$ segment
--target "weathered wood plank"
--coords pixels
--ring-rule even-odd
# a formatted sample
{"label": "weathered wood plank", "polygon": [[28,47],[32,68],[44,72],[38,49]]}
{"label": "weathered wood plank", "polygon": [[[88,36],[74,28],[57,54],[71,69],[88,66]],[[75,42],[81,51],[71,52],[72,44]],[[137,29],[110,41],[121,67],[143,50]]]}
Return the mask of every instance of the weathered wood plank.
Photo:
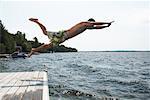
{"label": "weathered wood plank", "polygon": [[[6,76],[1,78],[0,80],[0,84],[4,82],[6,82],[6,80],[10,79],[8,78],[12,78],[12,76],[16,73],[6,73]],[[5,73],[2,73],[2,77],[4,74]],[[1,75],[0,74],[0,76],[1,76]]]}
{"label": "weathered wood plank", "polygon": [[3,78],[5,79],[0,80],[0,95],[1,93],[2,88],[3,90],[3,86],[7,85],[11,80],[17,76],[17,73],[9,73],[11,74],[6,76],[8,77]]}
{"label": "weathered wood plank", "polygon": [[[0,100],[49,100],[48,86],[47,79],[47,73],[45,72],[36,71],[32,72],[20,72],[8,73],[0,73],[1,78],[0,83],[1,88],[0,89]],[[48,97],[43,97],[46,96]],[[4,77],[5,75],[5,79]]]}
{"label": "weathered wood plank", "polygon": [[34,76],[33,78],[32,76],[29,82],[29,86],[26,90],[24,94],[25,94],[23,97],[24,100],[31,100],[29,99],[34,100],[42,100],[40,98],[36,99],[36,97],[41,96],[41,92],[40,94],[36,94],[40,92],[38,91],[37,91],[35,87],[37,86],[37,79],[40,72],[36,72],[35,71]]}
{"label": "weathered wood plank", "polygon": [[[15,73],[14,77],[13,78],[8,78],[9,79],[9,81],[6,80],[7,82],[3,84],[2,89],[0,90],[0,100],[3,100],[3,99],[5,100],[5,98],[7,98],[8,95],[6,93],[9,91],[9,89],[11,89],[11,87],[13,87],[13,85],[17,82],[17,78],[19,78],[21,76],[21,74],[23,74],[22,72],[21,74]],[[7,100],[7,99],[6,99]]]}
{"label": "weathered wood plank", "polygon": [[43,82],[44,80],[43,87],[43,100],[49,100],[49,96],[48,83],[48,79],[47,74],[49,74],[45,72],[44,75],[44,77]]}
{"label": "weathered wood plank", "polygon": [[0,80],[1,80],[6,77],[8,77],[6,76],[10,74],[8,73],[2,73],[0,76]]}
{"label": "weathered wood plank", "polygon": [[17,91],[22,85],[23,81],[21,81],[21,77],[28,77],[28,73],[27,72],[25,73],[26,72],[21,72],[20,75],[20,77],[15,79],[17,80],[16,83],[8,90],[10,91],[7,91],[6,95],[8,95],[7,98],[9,100],[17,100],[13,97],[15,97],[15,94]]}
{"label": "weathered wood plank", "polygon": [[[17,91],[15,95],[21,99],[24,100],[25,100],[27,99],[22,97],[24,96],[26,91],[27,91],[29,84],[30,86],[30,81],[33,80],[29,78],[29,79],[24,78],[22,81],[24,81],[22,85],[22,87],[20,87],[18,91]],[[39,72],[35,72],[36,76],[34,77],[37,77],[38,73]],[[29,94],[30,94],[30,93],[29,92]]]}

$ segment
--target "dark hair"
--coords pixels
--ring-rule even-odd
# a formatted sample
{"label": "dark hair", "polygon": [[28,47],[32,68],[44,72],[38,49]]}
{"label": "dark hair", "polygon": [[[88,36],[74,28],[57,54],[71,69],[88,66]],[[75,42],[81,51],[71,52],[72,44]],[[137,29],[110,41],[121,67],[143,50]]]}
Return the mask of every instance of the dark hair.
{"label": "dark hair", "polygon": [[96,21],[92,18],[88,19],[88,21],[94,22]]}

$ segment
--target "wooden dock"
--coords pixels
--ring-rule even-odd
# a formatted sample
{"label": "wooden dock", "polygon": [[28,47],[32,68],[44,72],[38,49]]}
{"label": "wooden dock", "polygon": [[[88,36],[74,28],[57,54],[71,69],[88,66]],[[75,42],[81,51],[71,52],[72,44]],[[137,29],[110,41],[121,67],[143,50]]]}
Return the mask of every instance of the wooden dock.
{"label": "wooden dock", "polygon": [[0,100],[49,100],[49,96],[48,83],[47,73],[43,71],[34,71],[32,72],[14,72],[0,73]]}

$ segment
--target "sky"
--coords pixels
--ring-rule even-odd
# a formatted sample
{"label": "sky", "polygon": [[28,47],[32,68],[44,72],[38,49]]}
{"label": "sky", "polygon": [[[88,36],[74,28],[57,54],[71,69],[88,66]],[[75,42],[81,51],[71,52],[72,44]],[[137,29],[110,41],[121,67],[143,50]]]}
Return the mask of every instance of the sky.
{"label": "sky", "polygon": [[109,27],[104,29],[96,30],[87,30],[75,37],[64,42],[63,45],[70,47],[76,48],[80,51],[94,51],[117,50],[150,50],[150,0],[126,0],[128,1],[108,0],[103,1],[101,0],[50,0],[52,1],[44,0],[20,1],[10,0],[0,0],[0,19],[6,28],[9,32],[14,34],[18,31],[25,33],[27,40],[33,40],[34,36],[38,38],[39,42],[45,43],[49,43],[49,38],[44,35],[41,30],[37,25],[27,20],[31,17],[38,18],[40,22],[46,26],[47,30],[52,31],[56,31],[69,29],[74,25],[82,21],[86,21],[90,18],[94,18],[97,22],[105,22],[116,21]]}

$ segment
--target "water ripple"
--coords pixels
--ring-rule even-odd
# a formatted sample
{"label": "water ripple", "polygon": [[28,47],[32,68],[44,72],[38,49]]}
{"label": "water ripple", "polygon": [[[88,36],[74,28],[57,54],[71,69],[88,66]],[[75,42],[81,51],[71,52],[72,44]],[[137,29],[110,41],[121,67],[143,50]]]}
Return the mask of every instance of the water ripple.
{"label": "water ripple", "polygon": [[150,97],[150,60],[149,62],[150,56],[150,52],[79,52],[75,53],[47,53],[38,55],[34,55],[30,58],[24,59],[0,59],[0,72],[17,71],[22,71],[43,70],[45,64],[48,68],[49,87],[50,97],[53,100],[59,100],[57,99],[64,100],[99,100],[103,97],[117,97],[121,100],[148,100]]}

